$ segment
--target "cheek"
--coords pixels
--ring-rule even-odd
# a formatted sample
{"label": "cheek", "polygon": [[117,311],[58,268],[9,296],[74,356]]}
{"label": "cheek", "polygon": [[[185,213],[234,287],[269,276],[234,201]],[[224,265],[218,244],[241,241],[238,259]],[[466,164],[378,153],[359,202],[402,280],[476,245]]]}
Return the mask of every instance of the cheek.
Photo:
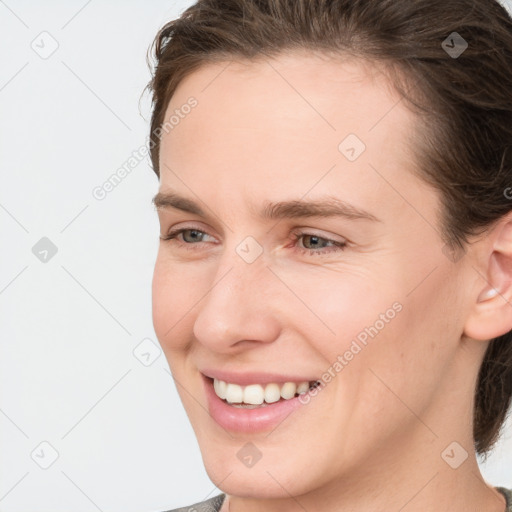
{"label": "cheek", "polygon": [[[380,276],[349,269],[338,271],[328,271],[324,269],[317,272],[313,271],[306,275],[300,272],[287,276],[288,282],[294,282],[294,289],[307,306],[309,313],[303,306],[299,315],[296,309],[295,318],[289,318],[297,327],[302,326],[308,330],[309,341],[322,340],[323,347],[319,347],[326,355],[330,354],[331,358],[348,349],[352,341],[356,339],[363,343],[382,331],[398,314],[393,305],[399,301],[400,295],[399,290],[394,290],[390,283],[385,283]],[[384,314],[386,323],[381,319]]]}
{"label": "cheek", "polygon": [[[378,378],[379,375],[393,390],[399,390],[414,402],[423,401],[435,388],[455,350],[459,326],[456,321],[448,326],[445,318],[457,319],[456,305],[453,301],[453,289],[456,284],[449,270],[440,268],[411,293],[420,275],[426,275],[427,271],[408,273],[405,264],[399,279],[395,279],[389,271],[375,275],[353,273],[335,274],[301,282],[301,294],[314,314],[308,314],[296,318],[296,326],[302,325],[309,341],[321,355],[331,374],[342,375],[343,386],[340,392],[353,396],[365,394],[365,406],[372,408],[371,403],[379,410],[379,405],[394,399],[392,394]],[[416,382],[418,386],[411,387],[411,382]]]}
{"label": "cheek", "polygon": [[[197,300],[197,281],[191,280],[184,271],[183,265],[171,262],[165,256],[160,249],[155,265],[152,284],[152,311],[153,325],[158,339],[164,351],[184,349],[186,345],[191,331],[189,316],[193,305]],[[194,286],[189,285],[194,282]]]}
{"label": "cheek", "polygon": [[[453,293],[453,277],[439,269],[439,274],[433,274],[411,293],[409,288],[397,297],[401,309],[368,344],[359,363],[364,376],[360,383],[361,389],[365,395],[373,397],[371,406],[364,414],[370,422],[371,417],[388,418],[388,426],[392,426],[390,419],[394,415],[409,414],[401,401],[407,404],[418,413],[426,408],[438,391],[440,384],[450,371],[450,366],[458,345],[459,329],[456,306],[451,300]],[[453,321],[448,325],[445,318],[449,318]]]}

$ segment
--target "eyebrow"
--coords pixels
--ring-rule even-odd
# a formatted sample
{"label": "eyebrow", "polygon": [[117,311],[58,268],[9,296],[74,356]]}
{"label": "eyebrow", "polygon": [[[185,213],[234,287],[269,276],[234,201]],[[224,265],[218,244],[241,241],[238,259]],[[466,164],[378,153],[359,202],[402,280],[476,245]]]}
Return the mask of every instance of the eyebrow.
{"label": "eyebrow", "polygon": [[[296,218],[317,217],[343,217],[352,220],[362,219],[380,222],[380,220],[371,213],[356,207],[334,196],[327,196],[312,200],[304,201],[303,199],[275,202],[267,201],[259,212],[257,212],[257,216],[264,220],[272,220]],[[158,192],[151,201],[159,209],[165,209],[170,208],[205,217],[207,216],[202,208],[195,202],[174,192]]]}

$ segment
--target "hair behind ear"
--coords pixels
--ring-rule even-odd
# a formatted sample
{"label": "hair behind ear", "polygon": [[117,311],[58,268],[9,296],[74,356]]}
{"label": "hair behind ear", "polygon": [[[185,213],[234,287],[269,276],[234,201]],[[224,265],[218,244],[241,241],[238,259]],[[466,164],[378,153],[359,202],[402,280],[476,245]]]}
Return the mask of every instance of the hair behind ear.
{"label": "hair behind ear", "polygon": [[479,372],[475,395],[475,413],[473,430],[476,450],[486,460],[488,453],[498,440],[512,402],[512,331],[490,341]]}

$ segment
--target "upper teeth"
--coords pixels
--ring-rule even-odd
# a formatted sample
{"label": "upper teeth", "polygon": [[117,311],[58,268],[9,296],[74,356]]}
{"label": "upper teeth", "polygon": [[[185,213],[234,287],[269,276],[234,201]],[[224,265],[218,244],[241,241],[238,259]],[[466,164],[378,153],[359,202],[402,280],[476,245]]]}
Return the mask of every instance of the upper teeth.
{"label": "upper teeth", "polygon": [[309,381],[304,381],[299,383],[287,382],[283,384],[271,383],[265,385],[255,384],[244,386],[223,381],[214,378],[214,390],[218,397],[225,400],[230,403],[242,403],[258,405],[264,402],[269,403],[277,402],[281,399],[291,399],[297,394],[306,393],[310,387]]}

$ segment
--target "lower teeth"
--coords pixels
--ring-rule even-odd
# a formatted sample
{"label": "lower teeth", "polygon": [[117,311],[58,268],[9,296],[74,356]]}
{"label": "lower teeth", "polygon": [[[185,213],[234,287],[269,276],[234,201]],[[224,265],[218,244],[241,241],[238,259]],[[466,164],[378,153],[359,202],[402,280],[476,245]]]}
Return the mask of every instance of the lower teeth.
{"label": "lower teeth", "polygon": [[229,404],[229,402],[225,402],[234,407],[241,408],[253,409],[256,408],[264,407],[268,405],[271,405],[264,402],[261,404],[256,405],[252,404],[234,403]]}

